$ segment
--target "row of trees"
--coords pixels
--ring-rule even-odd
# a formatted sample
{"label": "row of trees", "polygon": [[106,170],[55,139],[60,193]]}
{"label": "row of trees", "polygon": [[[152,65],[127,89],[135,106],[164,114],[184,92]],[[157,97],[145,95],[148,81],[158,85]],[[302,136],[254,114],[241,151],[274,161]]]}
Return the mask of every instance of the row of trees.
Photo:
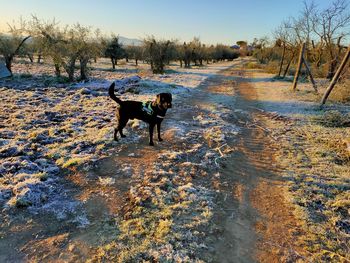
{"label": "row of trees", "polygon": [[120,59],[133,59],[137,67],[139,59],[149,63],[154,73],[163,73],[166,65],[173,61],[179,61],[181,66],[188,67],[192,65],[198,66],[203,65],[203,61],[209,64],[209,61],[230,60],[234,59],[238,57],[238,53],[226,45],[207,46],[201,43],[199,38],[194,38],[190,43],[180,43],[174,40],[158,40],[153,37],[149,37],[144,40],[142,45],[123,46],[115,35],[109,38],[101,34],[99,30],[93,31],[91,27],[87,27],[77,24],[70,26],[61,26],[55,21],[43,21],[34,16],[27,22],[21,20],[18,27],[9,25],[10,31],[6,34],[0,34],[0,53],[5,61],[6,67],[12,72],[12,63],[15,56],[27,56],[33,63],[36,56],[38,64],[43,60],[52,62],[55,69],[56,76],[60,77],[63,71],[67,74],[70,81],[74,81],[75,71],[77,67],[80,69],[80,79],[87,79],[89,69],[88,65],[92,60],[96,61],[97,58],[104,57],[110,58],[113,70]]}
{"label": "row of trees", "polygon": [[253,43],[259,47],[255,49],[254,55],[263,63],[268,63],[272,61],[280,61],[280,67],[277,68],[280,74],[286,75],[290,66],[296,62],[298,52],[303,43],[305,43],[305,59],[310,63],[313,70],[321,77],[332,78],[346,50],[346,46],[343,45],[349,33],[350,19],[349,4],[348,0],[333,0],[328,7],[321,9],[313,2],[304,2],[304,6],[298,17],[292,17],[282,22],[280,26],[274,31],[274,41],[269,42],[267,38],[263,38]]}

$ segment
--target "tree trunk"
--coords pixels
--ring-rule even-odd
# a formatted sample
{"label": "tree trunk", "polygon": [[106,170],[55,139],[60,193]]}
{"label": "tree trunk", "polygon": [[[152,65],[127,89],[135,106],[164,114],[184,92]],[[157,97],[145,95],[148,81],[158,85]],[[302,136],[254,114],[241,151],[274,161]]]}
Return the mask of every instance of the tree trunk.
{"label": "tree trunk", "polygon": [[332,79],[334,77],[338,63],[339,63],[339,58],[341,55],[341,53],[342,47],[340,43],[341,43],[342,36],[340,36],[337,41],[337,50],[332,50],[333,45],[330,46],[330,57],[332,58],[330,63],[328,72],[327,77],[328,79]]}
{"label": "tree trunk", "polygon": [[300,72],[302,65],[303,57],[305,49],[305,43],[303,43],[300,50],[298,62],[296,72],[294,78],[294,79],[293,83],[292,88],[294,92],[297,86],[297,82],[300,74]]}
{"label": "tree trunk", "polygon": [[87,66],[89,59],[87,58],[82,58],[84,59],[80,59],[80,79],[82,80],[86,80],[87,78]]}
{"label": "tree trunk", "polygon": [[33,60],[33,55],[29,54],[27,54],[28,57],[31,63],[33,63],[34,59]]}
{"label": "tree trunk", "polygon": [[42,55],[40,53],[38,56],[37,63],[40,63],[41,61]]}
{"label": "tree trunk", "polygon": [[285,78],[287,73],[288,73],[288,71],[290,67],[291,63],[293,60],[295,55],[295,51],[293,51],[292,54],[292,56],[288,63],[283,75],[283,78]]}
{"label": "tree trunk", "polygon": [[114,58],[111,58],[112,68],[114,71],[115,67],[115,63]]}
{"label": "tree trunk", "polygon": [[21,47],[27,39],[28,39],[32,36],[28,36],[24,38],[17,47],[15,51],[10,55],[8,57],[8,62],[6,57],[5,59],[5,62],[8,69],[11,73],[12,75],[11,67],[12,69],[12,61],[15,55],[17,55]]}
{"label": "tree trunk", "polygon": [[334,58],[330,63],[328,70],[327,77],[327,79],[332,79],[334,76],[336,68],[338,63],[337,59]]}
{"label": "tree trunk", "polygon": [[31,37],[32,36],[28,36],[24,38],[17,47],[15,51],[14,52],[10,54],[5,56],[5,64],[7,68],[10,72],[12,75],[12,62],[15,55],[17,55],[21,47],[27,39]]}
{"label": "tree trunk", "polygon": [[338,80],[349,59],[350,57],[350,45],[349,45],[346,53],[339,67],[332,80],[323,97],[321,101],[321,105],[324,105],[328,97]]}
{"label": "tree trunk", "polygon": [[56,77],[60,77],[61,76],[60,65],[56,63],[54,65],[55,69],[55,73]]}
{"label": "tree trunk", "polygon": [[285,54],[286,48],[286,46],[284,42],[283,43],[283,51],[281,60],[279,70],[278,77],[280,77],[284,61]]}
{"label": "tree trunk", "polygon": [[69,81],[72,82],[74,81],[74,79],[75,65],[77,57],[74,56],[69,59],[68,64],[64,63],[63,64],[64,68],[66,71],[68,75]]}
{"label": "tree trunk", "polygon": [[11,56],[5,56],[5,64],[7,68],[10,72],[12,76],[12,63],[13,57]]}
{"label": "tree trunk", "polygon": [[135,59],[135,63],[137,67],[138,65],[138,59]]}
{"label": "tree trunk", "polygon": [[309,75],[310,79],[311,83],[312,81],[313,87],[316,93],[318,93],[318,91],[316,83],[314,80],[311,70],[305,59],[303,59],[304,64]]}
{"label": "tree trunk", "polygon": [[74,81],[74,74],[75,68],[74,70],[75,65],[69,65],[66,69],[66,73],[67,71],[69,81],[72,82]]}
{"label": "tree trunk", "polygon": [[316,66],[318,69],[321,65],[322,54],[322,50],[320,50],[318,54],[318,56],[316,62]]}

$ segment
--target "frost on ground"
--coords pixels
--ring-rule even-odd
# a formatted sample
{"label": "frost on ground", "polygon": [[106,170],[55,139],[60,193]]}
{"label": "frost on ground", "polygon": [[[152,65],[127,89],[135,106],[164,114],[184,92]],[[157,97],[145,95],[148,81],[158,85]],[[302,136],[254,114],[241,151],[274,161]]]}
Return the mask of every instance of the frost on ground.
{"label": "frost on ground", "polygon": [[[307,258],[312,262],[348,262],[350,249],[349,245],[350,227],[349,215],[350,207],[350,186],[349,182],[350,166],[350,129],[344,124],[350,111],[350,105],[345,103],[337,103],[330,98],[322,111],[319,107],[320,95],[313,94],[311,84],[298,84],[298,92],[291,92],[291,83],[280,81],[272,81],[272,75],[254,71],[252,81],[256,89],[259,101],[263,101],[264,109],[263,113],[272,119],[266,123],[271,135],[278,142],[280,147],[276,153],[276,160],[283,169],[281,174],[287,181],[288,188],[287,198],[295,207],[295,216],[299,219],[305,232],[296,242],[301,243],[309,253]],[[320,86],[320,94],[324,93],[327,85]],[[261,78],[266,81],[254,81]]]}
{"label": "frost on ground", "polygon": [[117,225],[119,232],[117,238],[112,242],[100,247],[92,260],[98,262],[102,261],[131,262],[204,262],[211,260],[204,255],[213,252],[212,244],[207,238],[209,234],[216,231],[211,223],[213,213],[215,192],[209,187],[210,183],[197,183],[201,181],[210,181],[212,173],[219,177],[218,169],[221,163],[220,159],[228,156],[234,150],[228,146],[228,142],[234,139],[238,132],[238,128],[225,120],[229,112],[223,105],[218,104],[210,110],[188,105],[177,111],[177,115],[189,110],[195,118],[172,123],[170,132],[176,133],[177,142],[171,150],[162,150],[157,156],[157,160],[141,174],[137,174],[136,183],[128,192],[128,203],[124,209],[124,217],[118,219]]}
{"label": "frost on ground", "polygon": [[[36,89],[29,91],[1,88],[0,92],[2,97],[0,131],[1,138],[0,145],[0,172],[1,176],[0,199],[7,206],[37,206],[44,202],[49,194],[48,186],[52,184],[52,180],[64,169],[77,165],[88,164],[108,155],[108,149],[117,143],[112,142],[112,137],[116,104],[107,97],[107,85],[99,86],[95,83],[96,87],[72,87],[64,89],[57,89],[53,87]],[[127,94],[122,98],[145,100],[153,100],[155,94],[161,91],[169,91],[175,93],[179,90],[187,90],[183,88],[160,83],[156,87],[148,88],[150,81],[145,81],[146,86],[138,76],[138,83],[128,82],[124,80],[117,80],[119,89],[126,92],[129,87],[138,88],[140,93],[145,93],[136,98],[134,94]],[[130,134],[128,141],[137,141],[141,132]],[[145,126],[135,121],[130,124],[134,130]]]}
{"label": "frost on ground", "polygon": [[[52,82],[47,74],[53,75],[52,68],[45,64],[39,65],[14,63],[14,71],[23,74],[11,79],[0,80],[0,92],[1,98],[0,113],[0,205],[8,209],[14,207],[47,208],[51,206],[53,211],[61,210],[55,205],[57,200],[64,200],[63,193],[65,189],[60,189],[62,175],[71,168],[78,166],[88,170],[94,162],[110,154],[110,150],[120,144],[112,140],[115,110],[117,106],[107,95],[107,89],[112,81],[116,82],[116,89],[123,99],[131,99],[143,101],[154,99],[155,95],[160,92],[170,92],[174,95],[174,102],[177,103],[177,95],[188,96],[190,89],[196,87],[205,79],[227,65],[209,66],[202,69],[173,70],[167,74],[156,76],[146,73],[142,69],[134,71],[127,69],[114,72],[106,70],[93,70],[91,80],[72,84]],[[123,142],[123,144],[138,141],[140,137],[146,135],[145,126],[141,121],[130,121],[130,128],[134,129]],[[104,185],[113,184],[111,180],[101,180],[100,184]]]}

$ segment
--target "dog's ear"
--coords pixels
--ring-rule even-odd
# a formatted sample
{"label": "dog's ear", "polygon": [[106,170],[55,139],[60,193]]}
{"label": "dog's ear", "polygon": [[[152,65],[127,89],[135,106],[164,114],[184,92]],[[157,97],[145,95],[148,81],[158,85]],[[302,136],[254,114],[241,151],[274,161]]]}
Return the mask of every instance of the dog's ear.
{"label": "dog's ear", "polygon": [[167,93],[171,100],[172,100],[172,94],[171,93]]}

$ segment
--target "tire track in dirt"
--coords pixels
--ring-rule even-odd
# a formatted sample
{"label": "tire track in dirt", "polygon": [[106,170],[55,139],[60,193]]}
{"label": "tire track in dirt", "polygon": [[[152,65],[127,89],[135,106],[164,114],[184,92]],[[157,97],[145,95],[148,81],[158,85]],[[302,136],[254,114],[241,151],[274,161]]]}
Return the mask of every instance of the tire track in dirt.
{"label": "tire track in dirt", "polygon": [[223,179],[226,183],[218,200],[218,211],[216,215],[216,222],[219,226],[221,235],[218,239],[215,251],[215,262],[288,262],[303,258],[299,252],[303,250],[294,243],[300,230],[293,213],[292,205],[287,203],[283,194],[286,190],[284,186],[284,181],[279,174],[279,168],[274,159],[274,153],[279,145],[269,135],[269,130],[263,127],[265,118],[257,108],[263,107],[247,77],[244,69],[236,69],[230,73],[237,76],[235,88],[235,113],[231,121],[239,124],[241,130],[238,141],[235,145],[237,150],[228,158],[226,166],[222,171]]}

